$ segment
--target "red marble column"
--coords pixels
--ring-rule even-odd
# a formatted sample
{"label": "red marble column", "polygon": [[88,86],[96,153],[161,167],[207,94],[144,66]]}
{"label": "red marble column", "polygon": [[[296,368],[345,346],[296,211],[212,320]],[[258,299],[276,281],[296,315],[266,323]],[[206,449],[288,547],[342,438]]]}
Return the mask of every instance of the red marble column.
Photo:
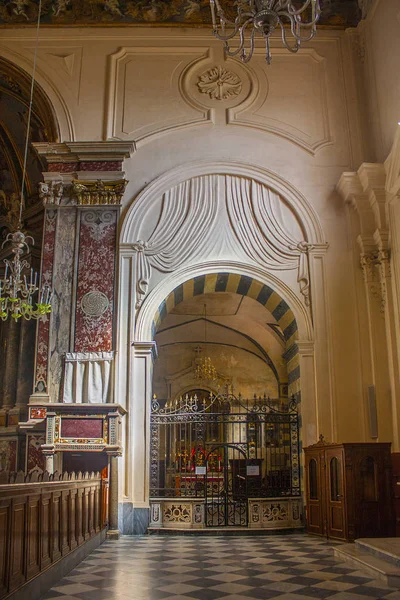
{"label": "red marble column", "polygon": [[[51,315],[47,315],[44,319],[38,322],[36,349],[35,380],[34,381],[34,392],[41,395],[47,395],[48,391],[48,373],[49,351],[50,323]],[[42,256],[41,275],[41,286],[46,284],[52,286],[55,247],[56,239],[56,222],[57,212],[53,209],[45,209]]]}

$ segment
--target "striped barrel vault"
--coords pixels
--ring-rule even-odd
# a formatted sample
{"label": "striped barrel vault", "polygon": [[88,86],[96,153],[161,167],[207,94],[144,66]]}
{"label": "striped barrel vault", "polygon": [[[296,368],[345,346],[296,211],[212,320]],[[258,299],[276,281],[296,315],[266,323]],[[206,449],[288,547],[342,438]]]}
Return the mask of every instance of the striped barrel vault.
{"label": "striped barrel vault", "polygon": [[293,313],[288,304],[270,287],[248,276],[229,273],[224,272],[199,276],[187,281],[175,288],[159,306],[153,322],[153,338],[162,322],[175,306],[188,299],[198,295],[216,292],[226,292],[235,293],[252,298],[267,308],[272,314],[278,323],[283,333],[286,344],[286,350],[284,357],[288,365],[288,372],[289,394],[296,394],[299,390],[299,381],[300,375],[298,349],[296,342],[298,335],[297,324]]}

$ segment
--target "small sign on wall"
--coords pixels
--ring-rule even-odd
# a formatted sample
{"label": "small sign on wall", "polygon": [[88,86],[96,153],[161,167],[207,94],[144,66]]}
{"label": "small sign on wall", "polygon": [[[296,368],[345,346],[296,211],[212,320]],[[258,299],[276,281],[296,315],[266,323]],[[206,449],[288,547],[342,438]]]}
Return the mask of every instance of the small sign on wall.
{"label": "small sign on wall", "polygon": [[206,467],[204,466],[196,466],[195,470],[195,474],[198,475],[206,475]]}
{"label": "small sign on wall", "polygon": [[248,465],[246,469],[247,476],[259,476],[259,465]]}

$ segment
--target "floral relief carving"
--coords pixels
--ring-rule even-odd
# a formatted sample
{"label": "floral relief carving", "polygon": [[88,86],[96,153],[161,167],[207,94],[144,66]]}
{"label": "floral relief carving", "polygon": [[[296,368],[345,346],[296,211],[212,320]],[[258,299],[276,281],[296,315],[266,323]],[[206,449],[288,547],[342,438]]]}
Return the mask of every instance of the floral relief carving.
{"label": "floral relief carving", "polygon": [[239,95],[242,89],[242,82],[238,75],[220,66],[215,66],[200,75],[197,85],[200,93],[208,94],[211,99],[220,101],[229,99]]}

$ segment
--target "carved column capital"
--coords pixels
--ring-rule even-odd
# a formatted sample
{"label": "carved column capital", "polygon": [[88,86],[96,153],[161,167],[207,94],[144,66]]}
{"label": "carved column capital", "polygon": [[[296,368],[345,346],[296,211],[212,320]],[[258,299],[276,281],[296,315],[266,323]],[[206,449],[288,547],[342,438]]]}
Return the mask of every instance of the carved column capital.
{"label": "carved column capital", "polygon": [[376,266],[379,273],[380,284],[381,288],[381,312],[385,312],[386,305],[387,299],[387,291],[388,281],[391,277],[390,252],[387,248],[379,250],[376,262]]}
{"label": "carved column capital", "polygon": [[113,181],[105,181],[100,179],[96,181],[83,181],[85,182],[74,180],[72,183],[72,198],[76,200],[79,205],[117,205],[121,204],[123,195],[128,182],[124,179]]}
{"label": "carved column capital", "polygon": [[60,205],[63,194],[64,188],[62,180],[53,180],[46,182],[41,182],[38,184],[39,198],[41,199],[44,206],[51,205]]}
{"label": "carved column capital", "polygon": [[371,284],[376,282],[376,271],[375,267],[378,256],[378,251],[372,251],[366,252],[361,254],[360,259],[360,263],[363,273],[365,283]]}

